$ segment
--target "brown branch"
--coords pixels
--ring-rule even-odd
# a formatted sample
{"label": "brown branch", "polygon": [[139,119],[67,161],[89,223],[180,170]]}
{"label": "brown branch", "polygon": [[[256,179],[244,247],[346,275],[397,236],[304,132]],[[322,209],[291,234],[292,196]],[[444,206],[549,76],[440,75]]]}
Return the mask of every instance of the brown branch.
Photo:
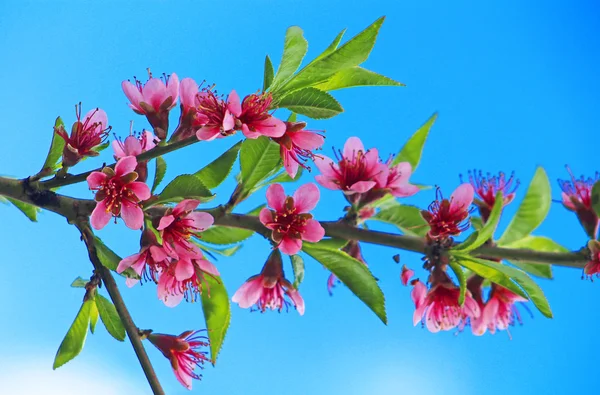
{"label": "brown branch", "polygon": [[94,241],[94,237],[87,220],[76,222],[76,226],[79,230],[86,245],[88,252],[89,258],[95,268],[95,272],[99,274],[107,290],[128,335],[130,341],[149,384],[154,394],[165,394],[163,390],[156,374],[142,343],[137,326],[134,323],[130,315],[116,283],[109,269],[104,266],[98,258]]}

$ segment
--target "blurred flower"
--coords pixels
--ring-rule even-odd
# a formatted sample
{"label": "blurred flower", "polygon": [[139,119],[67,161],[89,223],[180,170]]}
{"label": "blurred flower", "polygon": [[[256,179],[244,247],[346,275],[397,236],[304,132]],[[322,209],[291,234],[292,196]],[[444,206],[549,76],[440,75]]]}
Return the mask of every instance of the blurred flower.
{"label": "blurred flower", "polygon": [[452,194],[449,200],[443,198],[439,189],[437,191],[437,199],[429,206],[428,210],[422,210],[421,213],[424,219],[429,223],[430,229],[428,236],[434,239],[443,239],[449,236],[455,236],[468,229],[471,223],[463,221],[468,220],[471,211],[470,207],[473,201],[474,195],[474,188],[469,184],[465,183],[460,185]]}
{"label": "blurred flower", "polygon": [[600,276],[600,242],[591,239],[588,243],[588,247],[590,254],[591,259],[586,264],[584,268],[584,274],[590,277],[595,274]]}
{"label": "blurred flower", "polygon": [[[151,131],[143,130],[139,137],[131,135],[126,138],[124,142],[115,139],[112,144],[115,159],[119,159],[126,156],[137,156],[144,152],[148,151],[156,146],[156,137]],[[135,171],[138,175],[138,180],[142,182],[146,182],[148,173],[147,166],[148,161],[138,161]]]}

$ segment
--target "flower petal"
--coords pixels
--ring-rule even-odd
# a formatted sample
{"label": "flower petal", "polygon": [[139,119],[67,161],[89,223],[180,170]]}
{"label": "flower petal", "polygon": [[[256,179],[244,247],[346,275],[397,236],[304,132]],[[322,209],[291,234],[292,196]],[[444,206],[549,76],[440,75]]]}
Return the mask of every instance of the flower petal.
{"label": "flower petal", "polygon": [[141,254],[139,253],[138,253],[122,259],[119,263],[116,270],[119,274],[121,273],[130,267],[140,259]]}
{"label": "flower petal", "polygon": [[271,137],[280,137],[284,135],[286,130],[286,127],[284,122],[272,116],[270,116],[263,120],[252,122],[251,126],[255,129],[254,130],[260,134]]}
{"label": "flower petal", "polygon": [[199,259],[195,261],[195,262],[200,269],[204,272],[205,272],[214,276],[219,276],[220,274],[216,266],[209,261],[204,259]]}
{"label": "flower petal", "polygon": [[200,201],[199,200],[191,199],[184,199],[176,205],[172,212],[173,216],[178,217],[180,217],[183,213],[190,212],[196,209],[200,203]]}
{"label": "flower petal", "polygon": [[267,208],[264,208],[260,211],[259,215],[259,219],[263,225],[266,225],[274,221],[273,220],[272,211]]}
{"label": "flower petal", "polygon": [[235,116],[238,117],[242,114],[242,109],[239,96],[235,90],[232,90],[229,95],[227,99],[227,106],[228,110]]}
{"label": "flower petal", "polygon": [[94,229],[99,230],[106,226],[110,220],[112,216],[111,212],[107,210],[106,201],[102,200],[103,201],[98,202],[91,215],[91,224]]}
{"label": "flower petal", "polygon": [[320,192],[318,187],[313,183],[308,183],[303,185],[297,189],[293,196],[296,210],[297,213],[307,213],[315,208],[320,198]]}
{"label": "flower petal", "polygon": [[193,226],[201,231],[208,229],[214,223],[214,219],[212,215],[208,213],[202,212],[194,212],[187,215],[186,218],[193,221]]}
{"label": "flower petal", "polygon": [[285,193],[284,189],[281,184],[273,184],[269,186],[266,192],[266,195],[268,206],[278,212],[283,211],[285,203],[287,197]]}
{"label": "flower petal", "polygon": [[142,153],[142,147],[140,142],[139,139],[134,136],[129,136],[125,139],[124,146],[126,156],[136,156]]}
{"label": "flower petal", "polygon": [[134,193],[139,200],[142,201],[149,199],[151,197],[151,193],[149,188],[145,183],[137,181],[133,182],[132,182],[127,185],[127,189]]}
{"label": "flower petal", "polygon": [[355,183],[351,186],[350,187],[348,192],[351,193],[364,193],[370,190],[376,185],[376,181],[360,181]]}
{"label": "flower petal", "polygon": [[304,315],[305,309],[305,304],[303,299],[299,292],[300,291],[294,290],[296,289],[292,289],[287,291],[290,298],[294,304],[298,312],[301,316]]}
{"label": "flower petal", "polygon": [[314,150],[319,148],[323,145],[325,140],[324,137],[316,133],[307,131],[300,131],[296,132],[288,132],[289,137],[291,138],[294,144],[303,149],[310,150]]}
{"label": "flower petal", "polygon": [[359,151],[365,152],[365,150],[362,141],[357,137],[349,137],[344,146],[343,152],[343,156],[348,159],[352,159],[357,155]]}
{"label": "flower petal", "polygon": [[452,212],[467,210],[472,203],[474,198],[474,190],[473,186],[469,183],[462,183],[452,194],[450,200],[450,206],[449,210]]}
{"label": "flower petal", "polygon": [[195,274],[194,265],[189,260],[181,259],[176,263],[175,270],[174,274],[177,281],[182,281],[186,280],[190,278]]}
{"label": "flower petal", "polygon": [[106,180],[108,176],[105,173],[101,172],[94,171],[86,178],[89,188],[92,189],[99,188]]}
{"label": "flower petal", "polygon": [[280,251],[286,254],[290,255],[294,255],[298,253],[301,249],[302,247],[302,240],[288,237],[284,237],[279,246]]}
{"label": "flower petal", "polygon": [[311,219],[306,224],[302,233],[302,239],[311,242],[319,242],[323,238],[325,234],[325,230],[317,220]]}
{"label": "flower petal", "polygon": [[127,156],[120,159],[117,163],[115,167],[115,176],[118,177],[128,174],[134,171],[137,166],[137,159],[133,156]]}
{"label": "flower petal", "polygon": [[126,226],[134,230],[138,230],[142,228],[144,219],[144,215],[142,210],[138,205],[127,200],[123,200],[121,208],[121,217],[124,221]]}
{"label": "flower petal", "polygon": [[237,290],[232,298],[233,303],[238,303],[239,307],[244,308],[248,308],[255,304],[259,299],[263,291],[262,280],[262,275],[255,278],[246,282]]}
{"label": "flower petal", "polygon": [[127,156],[124,150],[124,145],[118,140],[113,140],[111,145],[113,149],[115,158],[119,159],[125,156]]}
{"label": "flower petal", "polygon": [[193,79],[188,77],[181,80],[180,85],[180,101],[186,110],[191,107],[195,107],[195,98],[199,91],[198,85]]}
{"label": "flower petal", "polygon": [[126,96],[129,100],[134,108],[141,112],[143,112],[142,108],[139,105],[140,102],[144,100],[142,94],[136,86],[129,81],[122,81],[122,88]]}

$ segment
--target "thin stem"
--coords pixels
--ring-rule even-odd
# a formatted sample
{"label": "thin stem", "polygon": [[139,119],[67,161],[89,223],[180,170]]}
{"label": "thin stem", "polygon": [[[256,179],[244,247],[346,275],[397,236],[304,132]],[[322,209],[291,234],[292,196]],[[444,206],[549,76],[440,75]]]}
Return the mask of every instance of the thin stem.
{"label": "thin stem", "polygon": [[[137,156],[138,162],[144,161],[148,161],[157,157],[182,148],[197,142],[199,141],[195,135],[186,139],[165,145],[160,145]],[[64,177],[60,177],[56,176],[49,180],[40,182],[41,186],[46,189],[69,185],[85,181],[90,174],[95,171],[100,171],[102,167],[97,169],[75,175],[68,175]],[[117,164],[115,162],[107,167],[115,168],[113,167]]]}
{"label": "thin stem", "polygon": [[125,328],[133,348],[150,386],[154,394],[160,395],[165,393],[160,383],[143,345],[137,327],[134,323],[130,315],[116,283],[110,271],[99,260],[94,243],[94,236],[87,222],[78,222],[76,225],[80,231],[83,239],[87,247],[89,257],[96,271],[100,276],[105,286],[121,320]]}

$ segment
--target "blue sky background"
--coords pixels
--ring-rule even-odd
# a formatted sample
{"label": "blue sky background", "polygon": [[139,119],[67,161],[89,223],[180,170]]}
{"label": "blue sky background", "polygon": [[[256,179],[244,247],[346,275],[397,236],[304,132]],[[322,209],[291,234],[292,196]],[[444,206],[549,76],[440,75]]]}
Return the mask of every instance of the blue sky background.
{"label": "blue sky background", "polygon": [[[352,135],[360,136],[368,147],[378,147],[383,157],[397,152],[409,135],[435,111],[441,113],[432,131],[414,182],[440,185],[448,195],[458,184],[458,175],[473,167],[491,172],[515,170],[522,182],[517,202],[538,165],[544,166],[553,181],[553,197],[561,196],[555,179],[568,177],[563,165],[569,164],[577,175],[597,170],[594,119],[599,110],[600,12],[593,1],[417,2],[375,1],[232,1],[223,2],[58,2],[0,1],[0,112],[3,142],[0,146],[0,174],[21,177],[37,173],[45,156],[55,118],[60,114],[69,126],[74,120],[74,104],[82,100],[84,111],[97,106],[105,109],[116,134],[126,137],[131,119],[140,131],[147,122],[129,110],[119,84],[134,75],[145,76],[145,68],[216,83],[222,93],[234,88],[243,95],[261,88],[265,53],[278,65],[286,27],[297,24],[305,30],[311,60],[346,26],[348,39],[382,15],[388,15],[366,67],[408,84],[406,88],[359,88],[334,93],[347,112],[331,120],[308,123],[312,129],[327,129],[326,155]],[[326,290],[327,271],[307,258],[307,274],[301,290],[306,302],[306,314],[251,313],[233,306],[231,327],[216,369],[206,366],[203,382],[193,382],[196,393],[257,394],[267,391],[294,394],[544,394],[591,393],[597,388],[592,373],[599,362],[596,331],[600,321],[596,305],[600,284],[581,280],[580,271],[555,268],[556,281],[541,281],[556,316],[550,321],[535,311],[532,319],[525,313],[524,326],[512,329],[513,341],[504,333],[474,337],[469,332],[432,334],[412,324],[413,303],[399,280],[400,266],[392,261],[393,249],[364,246],[364,255],[386,294],[389,325],[385,326],[342,285],[329,297]],[[68,286],[76,276],[89,276],[92,270],[77,232],[56,215],[43,213],[36,224],[28,222],[15,208],[0,207],[2,217],[0,258],[4,271],[0,279],[0,393],[52,393],[144,394],[150,392],[128,342],[117,343],[102,329],[88,339],[82,355],[56,372],[50,372],[54,354],[81,303],[82,291]],[[153,284],[122,291],[138,326],[172,334],[204,326],[200,304],[185,304],[170,310],[157,300]],[[231,293],[260,269],[268,253],[268,242],[258,238],[250,240],[237,256],[216,262]],[[169,177],[199,169],[240,137],[199,145],[167,156]],[[546,222],[537,231],[575,250],[587,241],[574,216],[555,203]],[[123,257],[137,251],[138,235],[121,224],[108,226],[99,235]],[[169,362],[149,345],[148,350],[168,394],[187,393],[170,372]],[[336,219],[344,201],[339,193],[322,189],[322,199],[315,212],[320,220]],[[111,159],[108,150],[100,159],[85,161],[76,170],[92,169]],[[432,189],[407,200],[424,207],[434,198]],[[416,269],[421,265],[418,255],[402,253],[402,262]],[[63,189],[74,196],[92,197],[83,185]],[[248,210],[264,200],[263,191],[239,208]],[[217,191],[225,200],[233,185],[230,181]],[[513,203],[503,217],[506,221],[517,207]]]}

